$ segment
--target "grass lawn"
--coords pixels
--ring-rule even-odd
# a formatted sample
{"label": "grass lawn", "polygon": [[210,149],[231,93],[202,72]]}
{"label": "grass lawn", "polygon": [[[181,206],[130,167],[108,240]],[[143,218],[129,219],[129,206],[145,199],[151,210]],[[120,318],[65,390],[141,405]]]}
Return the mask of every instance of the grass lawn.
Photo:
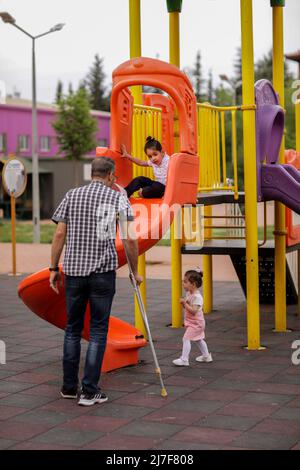
{"label": "grass lawn", "polygon": [[[16,235],[17,243],[32,243],[33,239],[33,227],[31,221],[22,221],[16,223]],[[51,243],[56,226],[53,222],[48,222],[41,221],[41,243]],[[11,242],[11,222],[5,221],[0,221],[0,242]]]}
{"label": "grass lawn", "polygon": [[[33,230],[31,221],[19,221],[16,225],[16,231],[17,243],[31,243],[33,239]],[[53,222],[49,221],[41,221],[41,243],[51,243],[56,226]],[[11,223],[8,221],[0,221],[0,242],[11,242]],[[166,238],[161,239],[157,244],[157,246],[170,246],[170,241],[167,234]],[[267,228],[267,239],[272,239],[274,227],[269,225]],[[258,236],[259,240],[263,240],[263,227],[258,227]],[[226,232],[220,229],[218,230],[214,230],[213,234],[216,236],[222,236]]]}

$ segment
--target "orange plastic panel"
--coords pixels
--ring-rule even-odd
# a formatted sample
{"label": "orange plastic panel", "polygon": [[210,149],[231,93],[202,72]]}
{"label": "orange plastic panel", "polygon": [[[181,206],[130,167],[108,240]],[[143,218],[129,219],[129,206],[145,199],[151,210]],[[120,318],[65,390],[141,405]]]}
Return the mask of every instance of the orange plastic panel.
{"label": "orange plastic panel", "polygon": [[[28,308],[41,318],[61,329],[64,329],[66,325],[66,304],[63,284],[58,295],[49,287],[49,269],[44,269],[26,278],[19,284],[18,291],[19,296]],[[133,326],[115,317],[110,317],[107,344],[102,367],[102,372],[105,372],[130,365],[138,363],[138,349],[146,345],[146,339],[140,338],[141,332]],[[84,339],[89,340],[90,311],[88,305],[85,317],[84,330],[82,335]],[[64,282],[64,276],[62,272]]]}
{"label": "orange plastic panel", "polygon": [[[285,214],[286,212],[286,221],[287,231],[286,242],[286,246],[291,246],[300,243],[300,224],[294,225],[293,220],[293,211],[286,207]],[[286,163],[292,165],[300,171],[300,153],[292,149],[285,150],[285,159]]]}
{"label": "orange plastic panel", "polygon": [[174,101],[178,111],[180,128],[180,151],[184,153],[193,154],[197,155],[197,131],[196,98],[192,86],[186,75],[175,66],[157,59],[153,59],[141,57],[129,60],[117,67],[113,73],[113,87],[111,99],[111,148],[115,150],[119,149],[122,142],[121,125],[121,111],[119,108],[119,95],[123,89],[132,86],[141,84],[156,87],[165,91]]}
{"label": "orange plastic panel", "polygon": [[147,94],[143,94],[143,105],[157,107],[162,109],[162,145],[163,149],[168,153],[166,154],[172,155],[174,151],[174,104],[167,96],[155,93],[151,93]]}

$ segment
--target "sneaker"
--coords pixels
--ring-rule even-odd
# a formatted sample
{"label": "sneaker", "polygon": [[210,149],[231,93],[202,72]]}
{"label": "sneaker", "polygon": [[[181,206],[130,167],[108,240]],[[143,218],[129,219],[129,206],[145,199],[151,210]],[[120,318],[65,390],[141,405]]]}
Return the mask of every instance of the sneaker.
{"label": "sneaker", "polygon": [[67,399],[76,399],[78,397],[78,393],[77,389],[68,390],[63,387],[62,386],[60,393],[61,397]]}
{"label": "sneaker", "polygon": [[179,366],[189,366],[189,361],[185,360],[181,359],[183,358],[180,358],[176,359],[172,361],[174,365]]}
{"label": "sneaker", "polygon": [[203,356],[203,355],[196,357],[196,361],[201,362],[206,362],[208,363],[213,361],[211,353],[210,352],[207,356]]}
{"label": "sneaker", "polygon": [[99,404],[107,401],[109,399],[108,398],[104,393],[100,392],[99,392],[95,394],[89,394],[82,392],[79,398],[78,405],[87,406],[91,406],[95,404]]}

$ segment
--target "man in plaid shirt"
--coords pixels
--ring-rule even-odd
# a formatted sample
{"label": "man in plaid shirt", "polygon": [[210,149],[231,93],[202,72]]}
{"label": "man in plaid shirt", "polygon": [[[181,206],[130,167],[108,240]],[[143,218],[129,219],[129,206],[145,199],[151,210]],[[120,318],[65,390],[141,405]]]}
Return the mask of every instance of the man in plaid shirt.
{"label": "man in plaid shirt", "polygon": [[[51,218],[57,225],[52,244],[50,274],[50,286],[57,293],[61,278],[58,266],[60,257],[66,240],[67,240],[63,268],[65,276],[65,285],[67,312],[67,322],[64,339],[63,366],[64,377],[61,392],[62,398],[77,398],[81,335],[84,325],[84,320],[87,303],[90,302],[90,339],[87,352],[81,392],[78,404],[87,406],[107,401],[107,397],[98,387],[103,358],[106,346],[109,318],[115,290],[115,281],[118,262],[115,241],[117,220],[128,229],[126,233],[134,233],[132,229],[133,213],[129,201],[123,193],[111,189],[116,180],[114,160],[106,157],[94,158],[92,165],[92,180],[90,184],[69,190]],[[142,281],[137,272],[138,246],[134,237],[123,239],[126,246],[134,275],[138,284]]]}

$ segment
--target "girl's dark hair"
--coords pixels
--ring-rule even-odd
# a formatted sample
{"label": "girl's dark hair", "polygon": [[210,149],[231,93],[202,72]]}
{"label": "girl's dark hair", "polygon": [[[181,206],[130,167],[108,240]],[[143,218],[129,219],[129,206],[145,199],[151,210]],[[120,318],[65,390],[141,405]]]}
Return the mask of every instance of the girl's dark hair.
{"label": "girl's dark hair", "polygon": [[189,280],[188,281],[194,284],[196,284],[197,288],[200,288],[202,285],[203,272],[194,270],[189,270],[185,273],[185,277]]}
{"label": "girl's dark hair", "polygon": [[154,138],[150,136],[148,136],[146,140],[146,142],[144,147],[144,151],[147,155],[147,149],[153,148],[158,151],[161,152],[162,150],[162,146],[160,142]]}

